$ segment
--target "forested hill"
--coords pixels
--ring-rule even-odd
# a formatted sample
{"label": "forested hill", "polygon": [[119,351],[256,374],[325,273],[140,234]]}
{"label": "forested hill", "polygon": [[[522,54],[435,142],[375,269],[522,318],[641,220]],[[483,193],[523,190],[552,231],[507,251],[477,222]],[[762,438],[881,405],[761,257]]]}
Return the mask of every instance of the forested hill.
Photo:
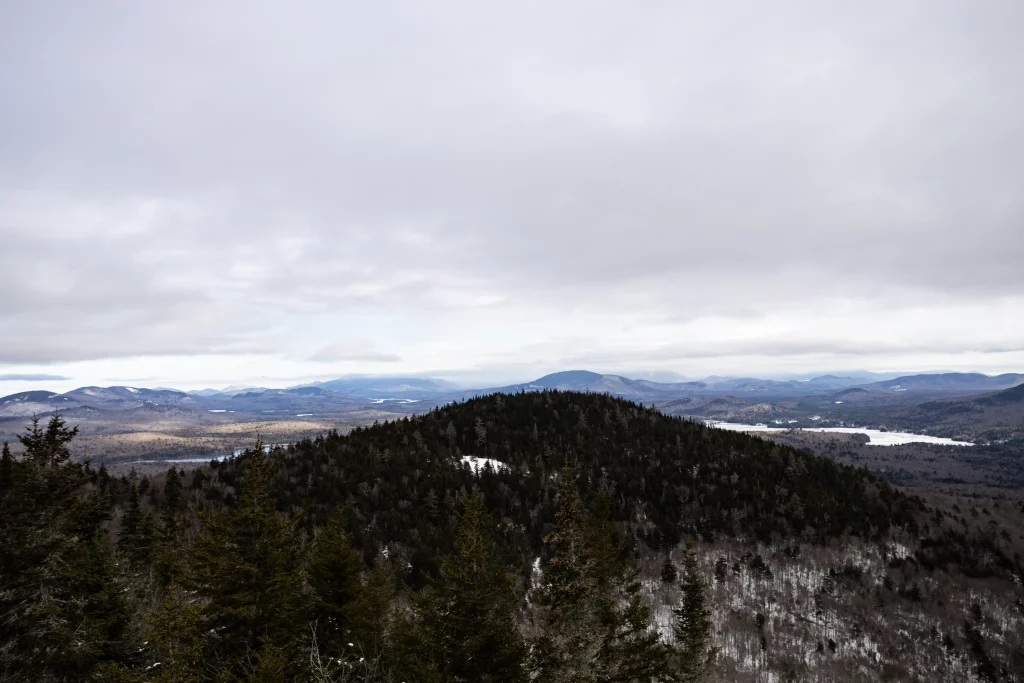
{"label": "forested hill", "polygon": [[[578,472],[581,497],[586,503],[600,487],[613,490],[612,516],[652,549],[677,545],[686,535],[712,540],[719,534],[760,541],[821,541],[846,534],[876,541],[896,526],[914,530],[918,502],[867,472],[740,433],[713,429],[607,395],[549,391],[483,397],[439,408],[423,416],[356,429],[347,435],[331,434],[292,447],[273,477],[282,510],[307,511],[310,524],[320,525],[338,503],[344,506],[354,538],[369,559],[384,547],[406,555],[412,585],[437,570],[438,549],[448,549],[454,536],[453,520],[459,491],[479,490],[488,509],[500,521],[508,549],[525,568],[541,550],[543,538],[554,519],[557,474],[565,465]],[[218,466],[220,481],[233,485],[240,465],[228,462]],[[486,458],[500,464],[475,473],[464,457]],[[223,494],[220,486],[205,489],[215,499]]]}
{"label": "forested hill", "polygon": [[55,414],[45,428],[35,419],[20,440],[25,456],[0,449],[0,680],[13,682],[92,680],[125,683],[240,681],[476,683],[568,683],[785,680],[830,681],[920,680],[973,681],[1019,680],[1024,670],[1024,599],[1019,538],[1024,505],[959,506],[909,496],[867,472],[739,433],[713,429],[605,395],[548,391],[483,397],[437,409],[429,414],[322,437],[268,453],[257,447],[234,459],[181,474],[175,468],[156,478],[116,477],[71,459],[76,431]]}

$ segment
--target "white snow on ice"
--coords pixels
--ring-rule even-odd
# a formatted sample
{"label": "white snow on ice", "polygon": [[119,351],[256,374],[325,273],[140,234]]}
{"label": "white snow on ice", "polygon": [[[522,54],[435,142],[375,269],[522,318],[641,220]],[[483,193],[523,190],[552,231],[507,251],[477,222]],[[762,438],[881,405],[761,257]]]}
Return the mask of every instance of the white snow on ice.
{"label": "white snow on ice", "polygon": [[[948,438],[902,432],[892,432],[856,427],[814,427],[810,428],[797,428],[804,431],[854,434],[863,434],[869,437],[869,445],[884,446],[900,445],[910,443],[926,443],[940,445],[965,446],[974,446],[971,442],[958,441]],[[762,425],[750,425],[746,424],[708,421],[708,426],[732,431],[759,432],[784,431],[784,428],[770,427]]]}

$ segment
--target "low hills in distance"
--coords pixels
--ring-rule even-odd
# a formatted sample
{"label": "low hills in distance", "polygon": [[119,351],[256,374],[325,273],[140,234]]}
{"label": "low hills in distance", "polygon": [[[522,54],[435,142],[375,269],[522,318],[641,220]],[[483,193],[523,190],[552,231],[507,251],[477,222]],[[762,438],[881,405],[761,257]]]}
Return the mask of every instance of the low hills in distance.
{"label": "low hills in distance", "polygon": [[123,386],[79,388],[62,394],[46,391],[31,391],[0,397],[0,418],[87,407],[102,410],[131,410],[150,404],[212,410],[260,410],[271,404],[283,409],[308,407],[309,401],[323,401],[343,406],[346,399],[358,403],[385,401],[449,401],[493,393],[511,393],[548,389],[602,393],[639,400],[655,401],[686,397],[732,396],[740,398],[774,399],[807,396],[835,395],[850,401],[902,402],[912,397],[949,397],[998,391],[1024,384],[1024,374],[1010,373],[994,376],[977,373],[953,373],[908,375],[877,382],[863,383],[863,377],[824,375],[805,380],[784,380],[710,377],[699,381],[660,382],[581,370],[550,374],[528,382],[499,387],[464,389],[441,379],[405,377],[365,377],[343,378],[280,389],[257,387],[229,387],[222,390],[206,389],[189,392],[166,388],[151,389]]}
{"label": "low hills in distance", "polygon": [[[187,392],[169,388],[113,387],[82,387],[62,394],[36,390],[0,397],[0,442],[9,441],[17,453],[17,438],[30,418],[59,412],[80,428],[77,455],[110,465],[184,460],[202,462],[231,454],[251,444],[257,435],[272,444],[289,443],[335,430],[343,433],[357,426],[422,414],[439,407],[497,393],[512,394],[556,390],[609,395],[644,404],[672,417],[783,429],[765,438],[833,457],[841,462],[864,465],[894,482],[959,494],[983,492],[990,496],[1011,492],[1024,477],[1019,455],[1024,449],[1024,374],[930,373],[881,377],[864,373],[836,373],[797,379],[705,377],[699,380],[655,381],[649,377],[671,380],[681,379],[667,372],[637,377],[577,370],[549,374],[527,382],[497,387],[469,389],[438,379],[419,377],[347,377],[283,388],[240,386]],[[970,453],[950,447],[920,444],[879,448],[845,434],[814,435],[808,429],[858,428],[907,432],[975,444]]]}
{"label": "low hills in distance", "polygon": [[978,373],[917,374],[864,383],[863,378],[826,375],[803,380],[710,377],[699,381],[663,382],[579,370],[553,373],[525,383],[490,388],[462,389],[445,380],[410,377],[349,377],[286,388],[232,387],[189,392],[166,388],[153,389],[124,386],[82,387],[62,394],[37,390],[0,397],[0,420],[48,414],[57,409],[72,419],[100,414],[199,413],[269,417],[289,415],[298,418],[372,412],[376,418],[422,412],[436,406],[490,394],[556,390],[607,394],[649,404],[674,415],[734,422],[771,422],[796,426],[857,425],[911,430],[944,427],[948,432],[981,434],[978,429],[958,429],[956,416],[972,416],[974,426],[987,429],[993,421],[1012,422],[1024,417],[1024,405],[999,392],[1024,386],[1024,374],[985,375]]}

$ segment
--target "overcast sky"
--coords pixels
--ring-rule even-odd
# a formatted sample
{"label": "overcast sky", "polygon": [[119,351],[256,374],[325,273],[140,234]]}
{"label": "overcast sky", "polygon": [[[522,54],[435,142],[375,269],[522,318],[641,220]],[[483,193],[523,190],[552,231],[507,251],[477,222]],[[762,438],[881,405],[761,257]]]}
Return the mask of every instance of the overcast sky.
{"label": "overcast sky", "polygon": [[351,373],[430,374],[469,384],[523,380],[557,369],[772,375],[842,369],[1024,371],[1024,2],[1006,1],[768,2],[475,2],[71,2],[0,0],[0,392],[97,384],[199,386],[241,383],[284,384]]}

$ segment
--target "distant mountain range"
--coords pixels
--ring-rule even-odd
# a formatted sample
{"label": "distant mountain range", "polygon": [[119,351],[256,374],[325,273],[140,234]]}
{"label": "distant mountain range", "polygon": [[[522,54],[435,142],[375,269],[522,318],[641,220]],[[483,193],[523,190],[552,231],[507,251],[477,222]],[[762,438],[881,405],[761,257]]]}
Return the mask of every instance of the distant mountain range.
{"label": "distant mountain range", "polygon": [[618,375],[596,373],[588,371],[567,371],[547,375],[531,382],[468,393],[510,392],[551,389],[597,392],[627,397],[653,399],[686,396],[710,396],[727,395],[748,398],[774,399],[836,392],[853,389],[869,393],[912,393],[916,395],[961,395],[1004,389],[1024,383],[1024,374],[1006,374],[993,377],[977,373],[951,373],[911,375],[878,382],[865,383],[861,377],[848,377],[825,375],[805,380],[775,380],[755,378],[708,377],[700,381],[662,383],[641,379],[631,379]]}
{"label": "distant mountain range", "polygon": [[525,383],[481,389],[461,390],[451,383],[438,379],[403,377],[351,377],[281,389],[254,387],[233,387],[186,392],[169,389],[148,389],[123,386],[104,387],[84,387],[62,394],[45,391],[28,391],[0,398],[0,417],[21,417],[61,410],[65,412],[86,411],[120,411],[168,409],[221,412],[271,413],[276,412],[320,413],[347,411],[363,406],[391,403],[423,403],[425,407],[497,392],[511,393],[549,389],[604,393],[640,401],[661,402],[690,397],[734,397],[747,401],[770,401],[812,396],[834,397],[837,403],[884,403],[957,397],[1009,389],[1024,384],[1024,374],[985,375],[978,373],[944,373],[909,375],[864,384],[864,377],[824,375],[805,380],[709,377],[699,381],[660,382],[581,370],[553,373]]}
{"label": "distant mountain range", "polygon": [[382,397],[425,398],[458,391],[458,386],[445,380],[401,377],[359,377],[357,378],[342,378],[324,382],[314,383],[308,386],[346,395],[378,398]]}

